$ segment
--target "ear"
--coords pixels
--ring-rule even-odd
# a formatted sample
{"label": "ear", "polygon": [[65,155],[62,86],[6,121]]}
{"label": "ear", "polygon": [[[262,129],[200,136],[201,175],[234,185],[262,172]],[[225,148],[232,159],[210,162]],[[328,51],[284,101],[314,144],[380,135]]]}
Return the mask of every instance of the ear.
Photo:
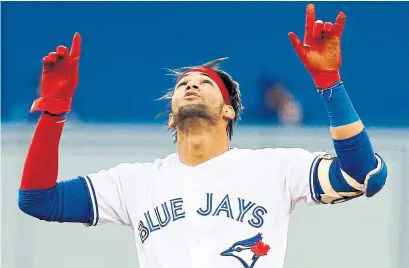
{"label": "ear", "polygon": [[223,110],[223,115],[224,117],[229,119],[231,120],[235,118],[235,112],[233,107],[229,105],[224,105]]}
{"label": "ear", "polygon": [[170,128],[174,128],[175,126],[174,120],[173,113],[170,113],[169,116],[168,121],[168,125]]}

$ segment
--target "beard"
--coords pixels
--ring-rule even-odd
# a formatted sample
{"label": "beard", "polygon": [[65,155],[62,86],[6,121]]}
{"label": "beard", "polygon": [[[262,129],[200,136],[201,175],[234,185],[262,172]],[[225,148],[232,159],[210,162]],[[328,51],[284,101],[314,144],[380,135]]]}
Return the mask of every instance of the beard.
{"label": "beard", "polygon": [[184,132],[190,132],[193,130],[203,128],[207,125],[211,125],[212,126],[216,125],[220,117],[222,110],[223,106],[221,105],[220,107],[212,109],[203,104],[188,104],[180,107],[178,112],[174,114],[174,120],[175,126],[179,129]]}

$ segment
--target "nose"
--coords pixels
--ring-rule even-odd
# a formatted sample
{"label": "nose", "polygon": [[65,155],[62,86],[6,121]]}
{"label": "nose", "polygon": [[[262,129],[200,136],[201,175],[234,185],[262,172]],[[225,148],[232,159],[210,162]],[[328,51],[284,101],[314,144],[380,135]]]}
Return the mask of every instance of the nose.
{"label": "nose", "polygon": [[188,81],[187,85],[186,90],[193,89],[197,90],[198,88],[199,90],[198,84],[199,84],[197,80],[193,79],[189,81]]}

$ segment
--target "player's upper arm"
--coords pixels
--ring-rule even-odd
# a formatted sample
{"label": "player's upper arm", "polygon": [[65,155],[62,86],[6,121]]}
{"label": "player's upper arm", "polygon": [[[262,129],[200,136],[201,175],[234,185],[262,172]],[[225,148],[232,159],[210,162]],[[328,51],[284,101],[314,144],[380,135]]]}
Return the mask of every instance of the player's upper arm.
{"label": "player's upper arm", "polygon": [[336,155],[333,155],[322,152],[316,152],[312,153],[306,150],[300,149],[289,149],[288,154],[289,159],[287,173],[288,190],[292,203],[292,208],[299,200],[303,200],[308,204],[334,204],[344,202],[364,195],[368,197],[371,197],[381,190],[385,183],[387,172],[386,164],[382,158],[377,154],[375,154],[376,161],[376,165],[373,169],[369,169],[365,171],[366,176],[359,180],[351,176],[342,170],[340,162]]}
{"label": "player's upper arm", "polygon": [[120,164],[112,168],[89,174],[84,177],[91,195],[92,206],[93,216],[94,214],[92,225],[97,225],[98,223],[111,222],[123,225],[132,225],[128,213],[123,188],[124,186],[122,182],[132,176],[136,183],[138,179],[138,174],[141,168],[141,164],[127,164]]}
{"label": "player's upper arm", "polygon": [[[131,225],[131,221],[127,209],[126,201],[133,202],[132,198],[145,189],[147,184],[146,179],[148,171],[155,170],[156,165],[152,163],[121,164],[109,169],[79,177],[75,179],[58,182],[54,187],[48,189],[32,190],[24,190],[20,189],[18,204],[20,209],[27,214],[42,220],[61,222],[74,222],[83,223],[89,226],[96,225],[103,222],[112,222],[124,225]],[[124,191],[124,187],[127,187],[128,198],[125,197]]]}
{"label": "player's upper arm", "polygon": [[162,163],[159,158],[153,162],[139,163],[124,163],[107,170],[102,170],[96,173],[91,173],[84,177],[91,194],[92,206],[93,214],[96,215],[91,225],[97,225],[98,223],[111,222],[123,225],[131,226],[132,224],[129,211],[134,207],[142,195],[146,194],[150,180],[156,171],[161,167]]}
{"label": "player's upper arm", "polygon": [[320,157],[321,156],[327,154],[324,152],[310,152],[310,151],[298,148],[288,149],[283,153],[283,157],[285,160],[285,166],[286,164],[285,173],[286,187],[287,193],[291,202],[291,208],[292,210],[297,202],[302,201],[308,204],[318,204],[318,202],[312,197],[312,193],[311,189],[313,188],[315,172],[317,169]]}
{"label": "player's upper arm", "polygon": [[324,155],[324,152],[316,152],[312,153],[306,150],[299,148],[266,148],[268,149],[259,150],[260,162],[267,167],[268,177],[270,179],[275,179],[279,178],[281,187],[280,192],[282,190],[285,195],[284,197],[287,201],[290,207],[290,213],[298,201],[306,202],[308,204],[319,204],[312,197],[310,187],[313,175],[317,165],[317,160],[320,155]]}

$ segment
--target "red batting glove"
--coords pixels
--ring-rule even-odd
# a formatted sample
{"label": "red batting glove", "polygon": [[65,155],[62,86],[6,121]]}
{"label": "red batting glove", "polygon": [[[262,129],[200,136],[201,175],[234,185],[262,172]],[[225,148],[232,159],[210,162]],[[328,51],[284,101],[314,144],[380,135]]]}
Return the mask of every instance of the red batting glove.
{"label": "red batting glove", "polygon": [[292,31],[288,34],[291,42],[298,56],[310,73],[317,88],[321,89],[325,89],[330,87],[340,80],[339,68],[341,64],[341,48],[340,41],[344,26],[346,17],[343,12],[339,12],[334,25],[330,22],[323,23],[323,21],[315,19],[315,7],[313,4],[309,4],[306,9],[306,20],[304,42],[302,42]]}
{"label": "red batting glove", "polygon": [[79,78],[78,68],[81,49],[81,37],[79,33],[74,34],[70,53],[67,48],[63,46],[58,46],[55,52],[50,52],[47,56],[43,58],[43,69],[42,73],[40,98],[35,100],[31,108],[30,112],[39,111],[46,111],[49,113],[57,115],[70,111],[73,94],[78,84]]}

